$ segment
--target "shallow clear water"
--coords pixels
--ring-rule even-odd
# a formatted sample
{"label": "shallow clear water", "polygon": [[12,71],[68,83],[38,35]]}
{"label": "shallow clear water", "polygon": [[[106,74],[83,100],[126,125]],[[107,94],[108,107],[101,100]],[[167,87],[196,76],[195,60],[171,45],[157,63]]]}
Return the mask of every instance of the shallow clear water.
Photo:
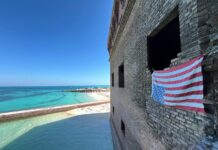
{"label": "shallow clear water", "polygon": [[107,86],[68,86],[66,87],[0,87],[0,113],[2,112],[6,112],[36,108],[50,107],[55,106],[59,106],[63,105],[80,103],[85,102],[93,101],[94,99],[86,94],[84,93],[64,92],[65,90],[83,88],[88,88],[93,87],[91,88],[105,87],[109,87]]}
{"label": "shallow clear water", "polygon": [[3,150],[73,150],[114,150],[113,146],[111,134],[111,130],[109,122],[109,113],[90,114],[86,114],[77,116],[70,116],[66,112],[58,113],[40,116],[18,120],[11,121],[0,123],[0,149]]}

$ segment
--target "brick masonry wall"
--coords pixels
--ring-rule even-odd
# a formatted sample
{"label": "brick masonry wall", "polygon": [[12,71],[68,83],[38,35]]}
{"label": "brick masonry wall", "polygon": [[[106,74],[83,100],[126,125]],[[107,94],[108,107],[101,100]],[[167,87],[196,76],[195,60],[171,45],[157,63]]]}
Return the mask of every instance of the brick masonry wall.
{"label": "brick masonry wall", "polygon": [[[111,115],[113,125],[120,140],[123,149],[135,150],[142,149],[201,149],[218,149],[216,136],[218,136],[218,83],[218,25],[217,21],[218,11],[218,1],[214,0],[136,0],[132,9],[126,11],[132,12],[126,21],[125,27],[113,46],[110,58],[111,66],[111,73],[114,73],[115,86],[111,88],[111,109],[114,105],[114,111]],[[151,74],[147,67],[147,36],[163,24],[171,13],[177,6],[179,11],[181,46],[181,52],[175,62],[172,63],[171,66],[182,63],[195,57],[201,54],[205,54],[205,59],[203,64],[205,106],[208,113],[204,114],[176,109],[168,107],[164,107],[153,101],[151,97]],[[125,88],[118,88],[118,66],[124,62]],[[124,136],[121,130],[121,119],[125,124],[126,132]]]}

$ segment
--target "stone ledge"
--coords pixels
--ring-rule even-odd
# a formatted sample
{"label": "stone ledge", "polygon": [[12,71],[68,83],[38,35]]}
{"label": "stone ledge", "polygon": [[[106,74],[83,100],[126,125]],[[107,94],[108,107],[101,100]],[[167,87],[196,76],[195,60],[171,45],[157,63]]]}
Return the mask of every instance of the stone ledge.
{"label": "stone ledge", "polygon": [[124,13],[122,17],[119,25],[117,29],[116,35],[113,41],[114,41],[112,47],[110,51],[110,58],[113,52],[114,50],[115,52],[116,46],[118,43],[120,39],[122,34],[127,22],[128,22],[128,20],[133,8],[136,1],[137,0],[128,0],[128,2]]}

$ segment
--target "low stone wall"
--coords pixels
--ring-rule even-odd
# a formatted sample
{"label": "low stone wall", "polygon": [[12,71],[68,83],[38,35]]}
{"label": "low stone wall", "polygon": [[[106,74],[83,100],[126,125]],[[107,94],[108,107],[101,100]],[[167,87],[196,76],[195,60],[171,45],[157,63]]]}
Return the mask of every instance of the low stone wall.
{"label": "low stone wall", "polygon": [[47,114],[60,112],[69,110],[79,108],[85,107],[98,105],[103,104],[109,103],[111,101],[109,100],[105,100],[103,101],[98,101],[85,103],[69,105],[59,106],[55,107],[41,108],[26,110],[10,112],[4,113],[0,113],[0,122],[11,120],[30,117],[41,115],[43,115]]}

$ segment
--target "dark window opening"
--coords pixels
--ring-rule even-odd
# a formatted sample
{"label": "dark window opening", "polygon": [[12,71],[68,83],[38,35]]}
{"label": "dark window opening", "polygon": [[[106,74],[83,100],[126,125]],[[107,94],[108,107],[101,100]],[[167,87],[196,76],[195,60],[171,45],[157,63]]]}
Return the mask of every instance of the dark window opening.
{"label": "dark window opening", "polygon": [[114,73],[112,73],[111,78],[111,84],[113,88],[114,86]]}
{"label": "dark window opening", "polygon": [[121,119],[121,130],[124,136],[125,136],[125,125],[123,121]]}
{"label": "dark window opening", "polygon": [[115,109],[114,111],[114,105],[112,108],[113,115],[114,113]]}
{"label": "dark window opening", "polygon": [[121,64],[119,67],[119,86],[120,88],[124,88],[124,64]]}
{"label": "dark window opening", "polygon": [[178,53],[181,52],[180,34],[179,23],[179,15],[177,14],[171,21],[162,28],[159,32],[154,34],[154,35],[151,34],[148,38],[148,66],[151,71],[156,70],[162,70],[165,68],[169,67],[172,59],[176,58]]}
{"label": "dark window opening", "polygon": [[215,108],[213,104],[207,103],[205,101],[204,105],[204,109],[207,114],[212,114],[212,116],[215,112]]}
{"label": "dark window opening", "polygon": [[212,92],[214,87],[212,86],[214,85],[208,84],[206,83],[213,83],[214,78],[212,78],[212,74],[210,73],[206,73],[206,71],[203,75],[203,86],[204,84],[203,93],[204,97],[205,95],[204,104],[204,109],[207,114],[209,114],[214,115],[215,113],[215,109],[216,109],[214,105],[214,102],[210,100],[214,99],[213,98],[213,95],[210,94],[211,90]]}

